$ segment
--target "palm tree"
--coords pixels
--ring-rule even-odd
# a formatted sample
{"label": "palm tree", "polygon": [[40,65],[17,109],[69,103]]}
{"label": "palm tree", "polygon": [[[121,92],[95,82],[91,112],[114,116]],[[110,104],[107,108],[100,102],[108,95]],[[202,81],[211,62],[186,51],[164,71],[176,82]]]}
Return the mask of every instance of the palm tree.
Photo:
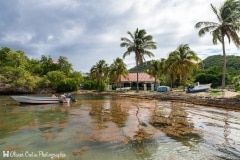
{"label": "palm tree", "polygon": [[177,71],[177,67],[176,69],[174,65],[172,65],[175,61],[172,57],[172,59],[168,59],[165,61],[164,74],[167,75],[167,79],[170,79],[170,84],[171,88],[173,88],[173,84],[174,84],[177,78],[177,73],[176,75]]}
{"label": "palm tree", "polygon": [[157,80],[158,76],[159,78],[160,72],[160,61],[156,60],[152,60],[151,63],[149,70],[146,72],[153,77],[154,77],[155,80],[154,85],[156,88]]}
{"label": "palm tree", "polygon": [[159,62],[160,67],[159,65],[160,69],[159,67],[160,70],[159,75],[160,73],[160,77],[159,77],[161,82],[165,82],[166,83],[167,82],[166,77],[167,79],[167,73],[166,75],[167,71],[166,64],[166,59],[165,58],[161,58]]}
{"label": "palm tree", "polygon": [[144,56],[146,55],[153,58],[154,54],[147,49],[155,49],[157,48],[156,43],[152,41],[153,37],[150,35],[146,35],[147,33],[144,29],[138,30],[138,27],[134,33],[132,33],[128,31],[127,33],[130,37],[130,39],[125,37],[122,37],[121,39],[122,43],[119,45],[122,47],[126,47],[127,49],[127,51],[123,54],[123,58],[127,57],[126,56],[131,54],[132,52],[135,53],[135,58],[137,70],[137,91],[139,90],[138,83],[138,68],[139,64],[142,64],[145,60]]}
{"label": "palm tree", "polygon": [[121,76],[126,77],[128,75],[128,71],[126,67],[126,65],[121,58],[116,58],[118,59],[114,60],[113,64],[111,64],[109,73],[110,77],[111,80],[117,84],[117,87],[120,82],[121,84]]}
{"label": "palm tree", "polygon": [[108,66],[105,61],[106,60],[100,60],[99,62],[90,69],[90,76],[97,81],[96,82],[96,83],[98,90],[104,90],[104,86],[103,84],[104,80],[106,80],[107,75],[108,77]]}
{"label": "palm tree", "polygon": [[191,50],[188,44],[182,44],[178,46],[177,49],[171,52],[170,52],[169,56],[167,60],[167,68],[169,68],[170,74],[171,75],[173,79],[179,78],[181,84],[185,85],[186,82],[188,78],[191,74],[194,68],[197,68],[198,66],[197,62],[201,60],[200,59],[195,52]]}
{"label": "palm tree", "polygon": [[240,40],[238,34],[239,29],[240,31],[240,22],[239,24],[240,16],[240,1],[238,0],[226,0],[219,10],[217,10],[211,3],[211,7],[213,12],[217,17],[218,22],[209,22],[207,21],[199,22],[195,24],[195,28],[200,28],[200,29],[198,33],[200,37],[204,35],[208,32],[210,32],[211,33],[213,38],[212,39],[214,45],[216,45],[218,41],[222,44],[223,57],[224,59],[223,63],[222,84],[222,89],[226,88],[225,87],[225,83],[226,65],[226,59],[225,42],[225,38],[226,36],[230,44],[231,39],[237,47],[240,47]]}

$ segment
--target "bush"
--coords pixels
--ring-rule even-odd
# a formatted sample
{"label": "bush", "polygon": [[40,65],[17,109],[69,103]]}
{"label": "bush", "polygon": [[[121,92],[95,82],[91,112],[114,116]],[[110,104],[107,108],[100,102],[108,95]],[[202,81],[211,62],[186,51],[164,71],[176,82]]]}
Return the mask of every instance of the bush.
{"label": "bush", "polygon": [[57,88],[60,84],[61,86],[61,82],[64,81],[65,77],[64,73],[60,71],[50,71],[52,72],[48,72],[44,77],[46,79],[50,81],[50,87]]}
{"label": "bush", "polygon": [[221,86],[222,75],[218,74],[219,75],[214,75],[206,73],[202,73],[196,76],[196,82],[200,82],[202,84],[212,83],[211,87],[214,88],[219,87],[217,86]]}
{"label": "bush", "polygon": [[71,78],[66,78],[66,79],[65,81],[61,81],[58,85],[57,88],[57,92],[68,92],[75,91],[79,89],[79,85],[78,82]]}

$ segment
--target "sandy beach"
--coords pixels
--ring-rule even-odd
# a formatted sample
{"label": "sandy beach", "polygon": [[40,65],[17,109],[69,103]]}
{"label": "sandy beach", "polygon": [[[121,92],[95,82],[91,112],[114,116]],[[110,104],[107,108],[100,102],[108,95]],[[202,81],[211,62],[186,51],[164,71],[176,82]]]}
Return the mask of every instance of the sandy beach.
{"label": "sandy beach", "polygon": [[[238,92],[230,91],[226,91],[228,90],[224,91],[221,95],[216,96],[213,97],[217,98],[234,98],[238,96],[239,95],[240,95]],[[188,95],[190,95],[204,97],[212,97],[214,96],[211,96],[209,92],[200,92],[198,93],[193,93]]]}

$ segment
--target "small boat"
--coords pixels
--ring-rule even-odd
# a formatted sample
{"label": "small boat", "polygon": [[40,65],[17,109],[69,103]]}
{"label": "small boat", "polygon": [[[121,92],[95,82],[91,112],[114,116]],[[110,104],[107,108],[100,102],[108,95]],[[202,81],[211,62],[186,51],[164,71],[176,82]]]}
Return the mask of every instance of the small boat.
{"label": "small boat", "polygon": [[74,102],[78,101],[76,99],[71,96],[73,95],[68,94],[65,96],[66,95],[62,95],[59,97],[53,96],[55,97],[41,96],[11,96],[13,99],[22,104],[48,104],[65,103],[70,103],[70,100]]}
{"label": "small boat", "polygon": [[127,91],[131,90],[131,87],[124,87],[120,88],[116,88],[116,91]]}
{"label": "small boat", "polygon": [[53,97],[37,96],[11,96],[13,99],[22,104],[51,104],[60,103],[59,98],[57,97]]}
{"label": "small boat", "polygon": [[207,91],[211,86],[211,83],[207,84],[201,84],[198,82],[193,85],[195,86],[188,86],[186,90],[187,93],[190,93],[203,92]]}
{"label": "small boat", "polygon": [[157,88],[157,92],[166,92],[170,91],[170,87],[166,86],[158,86]]}

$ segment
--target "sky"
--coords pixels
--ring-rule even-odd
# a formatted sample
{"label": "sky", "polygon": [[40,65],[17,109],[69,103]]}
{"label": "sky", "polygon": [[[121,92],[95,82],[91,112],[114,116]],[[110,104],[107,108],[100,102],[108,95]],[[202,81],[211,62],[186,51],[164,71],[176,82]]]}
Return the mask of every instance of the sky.
{"label": "sky", "polygon": [[[193,28],[195,24],[200,21],[218,21],[211,9],[210,4],[218,8],[223,4],[224,0],[0,0],[0,47],[8,47],[13,50],[22,50],[31,59],[41,59],[41,55],[50,56],[53,60],[57,60],[61,56],[66,57],[69,63],[73,64],[73,69],[82,73],[89,72],[92,66],[96,64],[99,60],[105,60],[108,65],[112,64],[117,57],[122,57],[127,48],[120,47],[121,37],[126,37],[130,38],[127,32],[133,33],[137,28],[146,30],[147,34],[153,36],[153,40],[157,45],[157,50],[151,50],[155,56],[151,58],[145,57],[146,60],[167,58],[169,53],[174,50],[181,44],[189,44],[189,47],[202,59],[212,55],[222,55],[222,51],[221,44],[213,45],[211,35],[207,34],[203,37],[198,37],[198,29]],[[227,43],[226,50],[228,55],[240,55],[240,51],[232,44]],[[135,66],[134,52],[123,60],[129,68]]]}

